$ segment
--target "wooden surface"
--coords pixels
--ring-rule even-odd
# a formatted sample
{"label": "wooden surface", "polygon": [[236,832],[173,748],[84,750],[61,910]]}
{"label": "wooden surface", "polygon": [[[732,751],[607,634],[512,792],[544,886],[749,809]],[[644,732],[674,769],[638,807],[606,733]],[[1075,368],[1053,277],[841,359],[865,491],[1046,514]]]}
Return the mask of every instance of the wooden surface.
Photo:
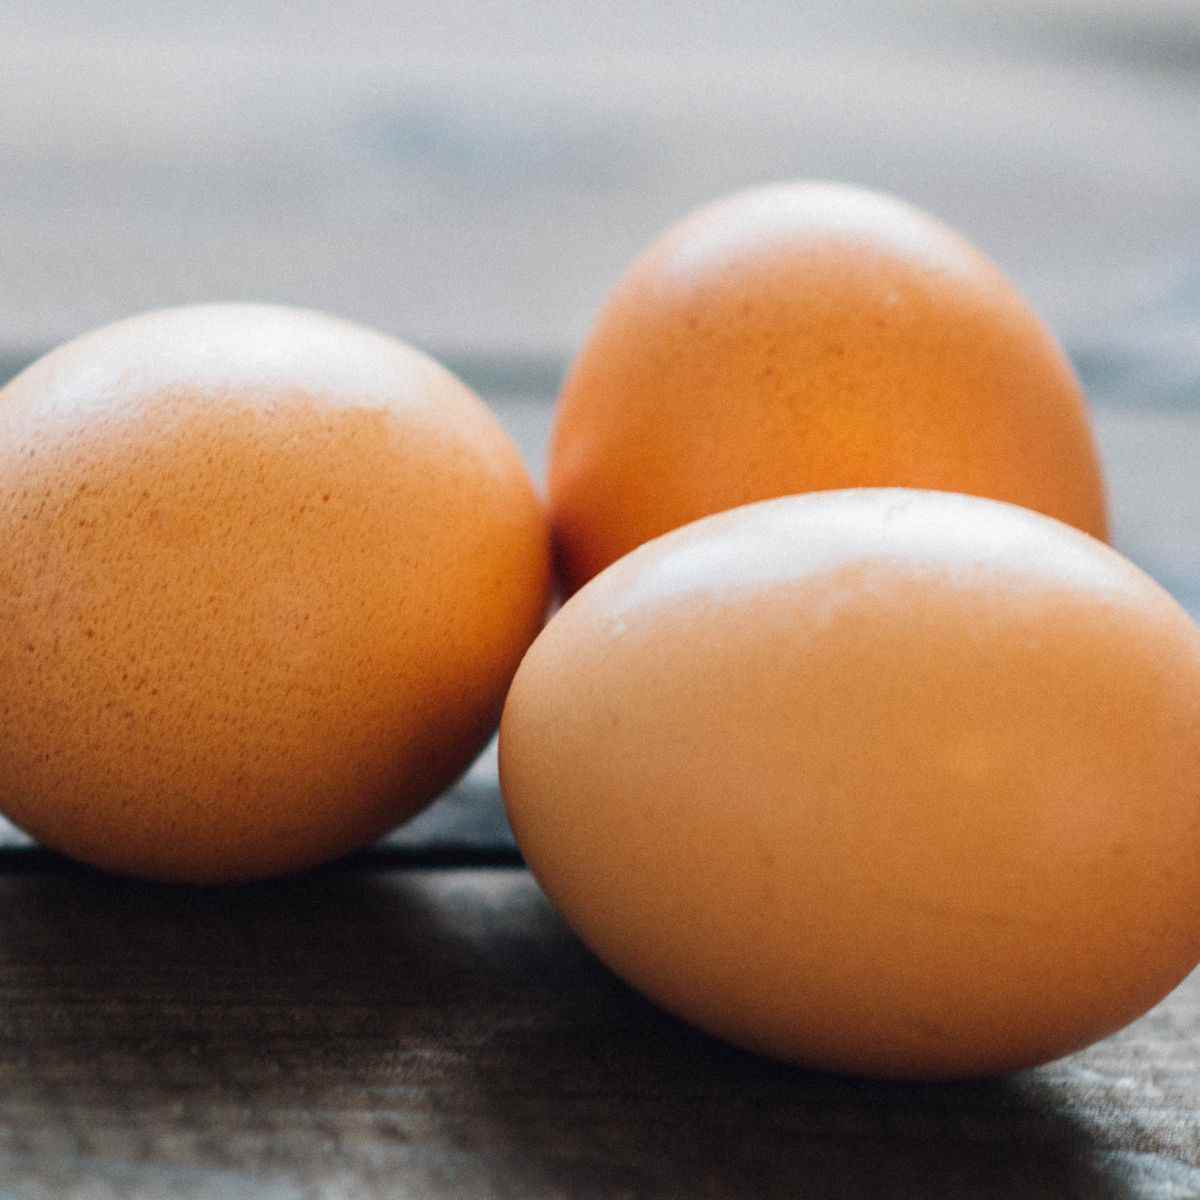
{"label": "wooden surface", "polygon": [[1200,6],[1191,0],[804,0],[746,0],[698,5],[676,0],[612,0],[596,7],[551,0],[439,0],[438,4],[264,0],[189,5],[149,0],[1,0],[0,26],[0,343],[31,350],[108,319],[167,303],[251,296],[308,304],[380,325],[438,350],[564,355],[582,334],[596,304],[631,256],[686,208],[766,178],[831,177],[894,190],[963,229],[1003,264],[1068,340],[1122,328],[1129,312],[1172,291],[1181,250],[1198,251]]}
{"label": "wooden surface", "polygon": [[[709,196],[765,178],[823,174],[894,189],[959,225],[999,259],[1063,336],[1089,388],[1112,495],[1116,543],[1200,614],[1200,11],[1193,0],[1014,0],[1006,6],[915,0],[749,0],[739,5],[442,1],[437,6],[248,2],[238,6],[0,0],[0,380],[45,346],[95,323],[159,304],[228,297],[307,303],[372,322],[442,353],[492,403],[540,474],[556,383],[597,302],[627,259],[670,218]],[[953,1087],[888,1086],[804,1073],[733,1051],[656,1012],[597,964],[564,928],[523,868],[500,808],[493,757],[486,755],[455,790],[379,846],[304,878],[230,890],[167,889],[113,880],[71,866],[0,823],[0,1200],[473,1198],[980,1197],[1178,1200],[1200,1196],[1200,973],[1131,1028],[1077,1056],[1003,1080]]]}
{"label": "wooden surface", "polygon": [[1200,1195],[1200,1122],[1194,1108],[1200,1061],[1200,977],[1144,1021],[1081,1056],[1003,1080],[963,1086],[884,1086],[804,1073],[729,1050],[659,1014],[613,979],[567,935],[527,875],[517,869],[396,871],[360,866],[294,882],[229,891],[160,890],[69,873],[0,878],[0,1105],[6,1196],[45,1200],[76,1195],[294,1200],[322,1197],[597,1197],[1003,1197],[1072,1200]]}

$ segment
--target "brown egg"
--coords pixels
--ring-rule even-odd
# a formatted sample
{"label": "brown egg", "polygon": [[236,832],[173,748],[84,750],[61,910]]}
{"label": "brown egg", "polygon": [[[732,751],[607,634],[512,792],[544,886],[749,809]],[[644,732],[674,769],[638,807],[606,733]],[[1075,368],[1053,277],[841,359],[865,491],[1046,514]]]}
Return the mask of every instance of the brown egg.
{"label": "brown egg", "polygon": [[481,403],[446,370],[402,342],[316,312],[227,304],[162,311],[121,322],[71,342],[32,366],[0,392],[0,809],[47,845],[104,868],[165,880],[222,881],[265,876],[317,863],[370,841],[429,801],[461,772],[489,737],[516,663],[542,622],[548,592],[549,552],[546,519],[513,445]]}
{"label": "brown egg", "polygon": [[1106,521],[1102,479],[1083,398],[1071,368],[1049,332],[997,267],[950,229],[897,199],[842,185],[808,183],[750,190],[701,209],[668,231],[636,261],[607,301],[569,374],[562,394],[551,449],[549,483],[557,552],[568,591],[649,538],[712,512],[783,494],[861,486],[908,486],[971,493],[1029,506],[1104,538]]}
{"label": "brown egg", "polygon": [[1200,631],[1163,590],[1113,550],[1068,526],[1015,506],[948,493],[864,489],[777,499],[708,518],[649,543],[605,571],[568,601],[533,644],[515,678],[501,723],[501,782],[519,844],[548,895],[601,959],[667,1009],[739,1045],[820,1068],[913,1080],[973,1076],[1028,1066],[1085,1046],[1138,1016],[1179,982],[1200,956]]}

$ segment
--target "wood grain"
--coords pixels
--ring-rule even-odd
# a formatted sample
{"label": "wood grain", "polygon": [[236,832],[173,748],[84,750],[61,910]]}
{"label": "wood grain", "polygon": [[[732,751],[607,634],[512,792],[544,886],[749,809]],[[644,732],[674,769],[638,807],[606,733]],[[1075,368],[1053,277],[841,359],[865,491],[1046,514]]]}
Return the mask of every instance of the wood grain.
{"label": "wood grain", "polygon": [[1200,976],[1124,1034],[1057,1064],[998,1081],[952,1087],[883,1085],[816,1075],[744,1055],[690,1031],[647,1005],[598,965],[562,926],[525,872],[515,870],[329,873],[286,883],[223,891],[152,888],[92,876],[0,878],[0,1193],[25,1200],[89,1196],[334,1198],[415,1197],[931,1197],[1174,1197],[1200,1194],[1200,1123],[1195,1104],[1200,1061]]}

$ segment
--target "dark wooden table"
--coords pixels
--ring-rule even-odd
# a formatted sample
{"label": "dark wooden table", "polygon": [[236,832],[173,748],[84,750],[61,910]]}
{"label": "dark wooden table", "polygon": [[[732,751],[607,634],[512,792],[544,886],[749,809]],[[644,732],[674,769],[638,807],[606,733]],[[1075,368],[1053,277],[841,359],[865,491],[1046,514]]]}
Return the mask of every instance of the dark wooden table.
{"label": "dark wooden table", "polygon": [[[442,352],[494,405],[539,471],[558,372],[624,262],[667,221],[698,201],[763,178],[826,175],[891,188],[945,216],[1000,259],[1068,343],[1090,390],[1112,495],[1116,542],[1200,615],[1200,23],[1193,0],[1021,0],[1005,6],[917,0],[748,0],[740,6],[493,4],[295,6],[276,0],[237,5],[0,4],[0,379],[39,349],[95,323],[159,304],[230,297],[306,303],[368,321]],[[984,1198],[1200,1198],[1200,973],[1134,1026],[1081,1054],[1010,1078],[961,1086],[889,1086],[808,1073],[738,1053],[663,1016],[599,966],[564,927],[523,868],[500,810],[493,761],[486,757],[453,792],[382,845],[304,878],[220,891],[157,887],[104,877],[67,864],[0,825],[0,1200],[367,1200],[371,1198]]]}
{"label": "dark wooden table", "polygon": [[564,930],[525,872],[517,867],[398,866],[390,856],[365,855],[342,868],[291,882],[227,891],[161,890],[9,859],[0,882],[0,960],[3,1195],[27,1200],[70,1196],[205,1197],[664,1197],[1188,1197],[1200,1194],[1200,1122],[1196,1110],[1200,1055],[1200,979],[1193,979],[1153,1014],[1114,1039],[1058,1064],[993,1082],[954,1086],[878,1085],[810,1074],[749,1057],[695,1034],[647,1006],[595,963]]}

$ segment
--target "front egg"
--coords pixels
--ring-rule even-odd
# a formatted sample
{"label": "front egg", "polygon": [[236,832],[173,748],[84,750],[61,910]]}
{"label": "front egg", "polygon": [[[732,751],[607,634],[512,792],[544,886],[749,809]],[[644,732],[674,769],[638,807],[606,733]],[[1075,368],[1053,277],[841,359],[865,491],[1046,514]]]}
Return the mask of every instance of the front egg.
{"label": "front egg", "polygon": [[501,725],[501,783],[520,847],[551,900],[604,961],[665,1008],[734,1043],[813,1067],[912,1080],[977,1076],[1036,1064],[1082,1047],[1140,1016],[1200,960],[1200,633],[1165,591],[1106,545],[1057,521],[1008,504],[947,493],[867,488],[767,501],[701,520],[649,543],[606,569],[567,602],[532,646],[514,680]]}

